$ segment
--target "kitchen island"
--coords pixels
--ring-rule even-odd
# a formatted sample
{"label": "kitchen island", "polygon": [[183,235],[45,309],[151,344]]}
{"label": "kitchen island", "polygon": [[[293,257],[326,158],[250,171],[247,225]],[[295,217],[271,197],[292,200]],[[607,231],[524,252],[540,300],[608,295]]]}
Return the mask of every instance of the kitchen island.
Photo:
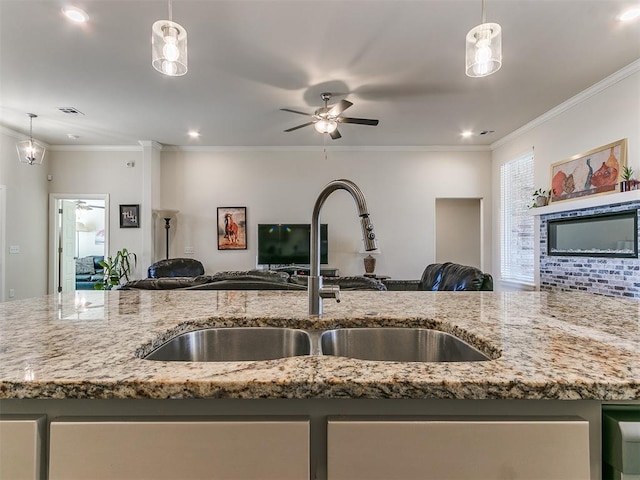
{"label": "kitchen island", "polygon": [[[51,429],[51,449],[54,445],[53,419],[161,417],[293,417],[307,419],[310,426],[308,471],[311,478],[324,478],[331,471],[332,445],[327,446],[327,418],[359,415],[380,418],[491,418],[502,415],[515,419],[526,417],[579,417],[588,421],[589,476],[600,478],[600,410],[604,403],[638,404],[640,400],[640,302],[581,293],[541,292],[342,292],[342,303],[326,302],[322,318],[308,317],[306,292],[250,291],[112,291],[57,295],[0,304],[0,408],[3,415],[44,416],[44,431]],[[256,362],[156,362],[141,358],[154,348],[181,333],[202,328],[231,326],[282,326],[316,331],[344,327],[424,327],[452,333],[492,358],[488,361],[443,363],[378,362],[339,357],[311,355]],[[50,458],[51,474],[58,468]]]}

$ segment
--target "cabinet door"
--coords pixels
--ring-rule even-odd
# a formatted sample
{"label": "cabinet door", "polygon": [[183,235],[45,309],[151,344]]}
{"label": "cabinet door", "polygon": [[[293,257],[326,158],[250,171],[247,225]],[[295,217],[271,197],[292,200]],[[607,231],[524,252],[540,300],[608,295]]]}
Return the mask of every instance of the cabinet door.
{"label": "cabinet door", "polygon": [[287,421],[200,421],[55,421],[50,424],[50,479],[83,479],[204,479],[309,479],[309,423],[307,419]]}
{"label": "cabinet door", "polygon": [[582,419],[573,418],[560,420],[434,420],[384,421],[330,420],[328,424],[328,480],[385,479],[431,479],[446,480],[469,479],[542,479],[549,480],[590,479],[588,422]]}
{"label": "cabinet door", "polygon": [[42,454],[45,421],[45,416],[1,416],[0,421],[0,480],[43,479]]}

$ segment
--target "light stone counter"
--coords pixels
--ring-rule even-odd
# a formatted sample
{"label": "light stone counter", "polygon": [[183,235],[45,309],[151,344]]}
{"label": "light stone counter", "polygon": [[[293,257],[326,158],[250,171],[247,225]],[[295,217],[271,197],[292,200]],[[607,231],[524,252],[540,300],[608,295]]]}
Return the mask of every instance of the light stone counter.
{"label": "light stone counter", "polygon": [[[579,293],[517,292],[341,292],[342,303],[326,301],[322,320],[308,317],[306,292],[242,291],[129,291],[95,292],[79,292],[86,304],[69,294],[0,303],[0,398],[116,399],[123,398],[363,398],[554,399],[640,400],[640,302]],[[256,362],[195,363],[146,361],[139,356],[179,333],[205,326],[284,326],[316,330],[349,326],[422,326],[453,333],[493,357],[492,361],[460,363],[410,363],[376,362],[325,356],[308,356]]]}

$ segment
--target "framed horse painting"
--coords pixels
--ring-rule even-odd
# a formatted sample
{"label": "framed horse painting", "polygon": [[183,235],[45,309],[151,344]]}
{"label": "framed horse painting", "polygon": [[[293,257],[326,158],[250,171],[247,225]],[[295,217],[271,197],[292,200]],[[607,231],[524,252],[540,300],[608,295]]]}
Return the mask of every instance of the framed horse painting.
{"label": "framed horse painting", "polygon": [[217,207],[217,238],[219,250],[243,250],[247,249],[246,214],[246,207]]}

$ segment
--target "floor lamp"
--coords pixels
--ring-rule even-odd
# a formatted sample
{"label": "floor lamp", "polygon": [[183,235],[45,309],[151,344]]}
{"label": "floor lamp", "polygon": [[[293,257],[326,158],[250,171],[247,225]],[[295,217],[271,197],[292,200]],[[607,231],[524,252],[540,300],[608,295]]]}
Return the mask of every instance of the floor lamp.
{"label": "floor lamp", "polygon": [[179,212],[178,210],[162,209],[153,211],[159,216],[164,219],[165,223],[164,227],[166,234],[166,259],[169,259],[169,239],[170,223],[171,219]]}

